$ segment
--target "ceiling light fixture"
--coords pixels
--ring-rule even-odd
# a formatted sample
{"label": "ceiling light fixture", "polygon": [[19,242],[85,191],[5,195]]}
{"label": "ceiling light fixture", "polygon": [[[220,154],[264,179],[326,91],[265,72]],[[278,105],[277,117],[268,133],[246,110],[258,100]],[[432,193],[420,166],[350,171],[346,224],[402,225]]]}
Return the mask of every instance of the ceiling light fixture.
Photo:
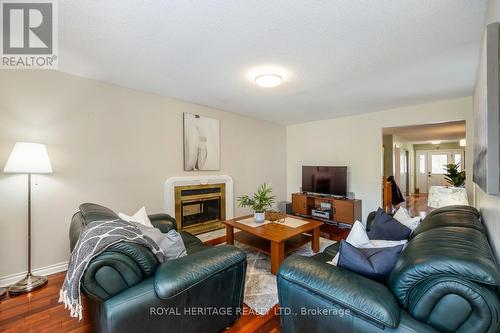
{"label": "ceiling light fixture", "polygon": [[459,143],[460,147],[465,147],[466,145],[466,139],[464,138],[465,139],[460,139]]}
{"label": "ceiling light fixture", "polygon": [[255,77],[255,84],[259,86],[259,87],[270,88],[278,86],[283,83],[283,79],[280,75],[272,73],[265,73],[267,74],[262,74]]}
{"label": "ceiling light fixture", "polygon": [[442,142],[438,140],[433,140],[435,141],[431,141],[431,144],[436,145],[438,145]]}

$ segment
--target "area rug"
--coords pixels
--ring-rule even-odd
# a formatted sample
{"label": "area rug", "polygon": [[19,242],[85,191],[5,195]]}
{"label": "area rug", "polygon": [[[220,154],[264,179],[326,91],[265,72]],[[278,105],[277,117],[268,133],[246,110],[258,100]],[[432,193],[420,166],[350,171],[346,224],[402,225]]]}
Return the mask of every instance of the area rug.
{"label": "area rug", "polygon": [[[251,247],[236,241],[235,245],[247,253],[247,267],[245,288],[244,303],[252,309],[255,313],[263,315],[271,308],[278,303],[278,298],[276,276],[270,273],[270,259],[269,255],[256,250]],[[311,249],[311,245],[309,242],[292,253],[304,256],[310,256],[314,255]],[[336,242],[325,238],[320,238],[320,252],[330,245]]]}

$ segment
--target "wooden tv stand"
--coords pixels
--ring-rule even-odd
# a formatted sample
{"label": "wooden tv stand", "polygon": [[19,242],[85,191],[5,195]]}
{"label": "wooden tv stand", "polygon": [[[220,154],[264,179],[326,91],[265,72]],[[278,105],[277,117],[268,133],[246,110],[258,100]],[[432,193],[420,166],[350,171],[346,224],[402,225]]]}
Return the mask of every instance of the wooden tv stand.
{"label": "wooden tv stand", "polygon": [[[293,214],[301,216],[320,220],[329,223],[339,223],[352,226],[356,220],[362,221],[362,201],[358,199],[337,198],[329,196],[324,196],[300,193],[294,193],[292,196],[292,210]],[[328,220],[314,217],[310,214],[312,209],[320,207],[320,203],[330,203],[333,211],[333,220]]]}

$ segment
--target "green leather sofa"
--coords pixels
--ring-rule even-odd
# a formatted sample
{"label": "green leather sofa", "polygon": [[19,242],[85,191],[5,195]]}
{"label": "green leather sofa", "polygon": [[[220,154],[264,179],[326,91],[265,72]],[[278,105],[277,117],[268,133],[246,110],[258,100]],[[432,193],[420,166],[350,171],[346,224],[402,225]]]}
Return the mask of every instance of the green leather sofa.
{"label": "green leather sofa", "polygon": [[[480,221],[479,213],[474,208],[465,206],[453,206],[436,210],[427,216],[412,234],[386,284],[374,281],[345,269],[327,264],[338,251],[338,244],[334,244],[323,252],[311,258],[292,256],[286,259],[280,268],[277,278],[280,304],[282,308],[281,324],[283,333],[322,332],[378,332],[382,333],[405,332],[423,333],[430,332],[452,332],[469,333],[500,332],[500,304],[498,290],[500,275],[483,225]],[[370,214],[367,224],[369,230],[374,215]]]}
{"label": "green leather sofa", "polygon": [[[89,314],[93,322],[93,331],[110,333],[115,332],[219,332],[233,323],[240,316],[243,299],[246,265],[246,254],[233,246],[226,245],[215,247],[205,245],[196,237],[186,232],[180,231],[181,235],[187,250],[187,256],[166,262],[160,265],[150,251],[141,245],[123,242],[112,246],[92,260],[86,270],[81,282],[81,289],[89,300]],[[119,218],[114,212],[103,206],[88,203],[80,205],[80,210],[73,216],[70,229],[70,246],[73,251],[81,231],[88,222]],[[176,228],[175,219],[166,214],[149,215],[152,224],[163,232]]]}

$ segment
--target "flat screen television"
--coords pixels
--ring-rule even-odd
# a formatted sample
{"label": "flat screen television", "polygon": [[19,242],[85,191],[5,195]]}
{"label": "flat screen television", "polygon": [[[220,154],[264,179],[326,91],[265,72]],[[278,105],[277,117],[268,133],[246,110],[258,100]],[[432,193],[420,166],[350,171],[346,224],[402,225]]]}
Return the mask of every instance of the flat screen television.
{"label": "flat screen television", "polygon": [[302,191],[305,192],[340,196],[345,197],[347,194],[347,166],[302,166]]}

